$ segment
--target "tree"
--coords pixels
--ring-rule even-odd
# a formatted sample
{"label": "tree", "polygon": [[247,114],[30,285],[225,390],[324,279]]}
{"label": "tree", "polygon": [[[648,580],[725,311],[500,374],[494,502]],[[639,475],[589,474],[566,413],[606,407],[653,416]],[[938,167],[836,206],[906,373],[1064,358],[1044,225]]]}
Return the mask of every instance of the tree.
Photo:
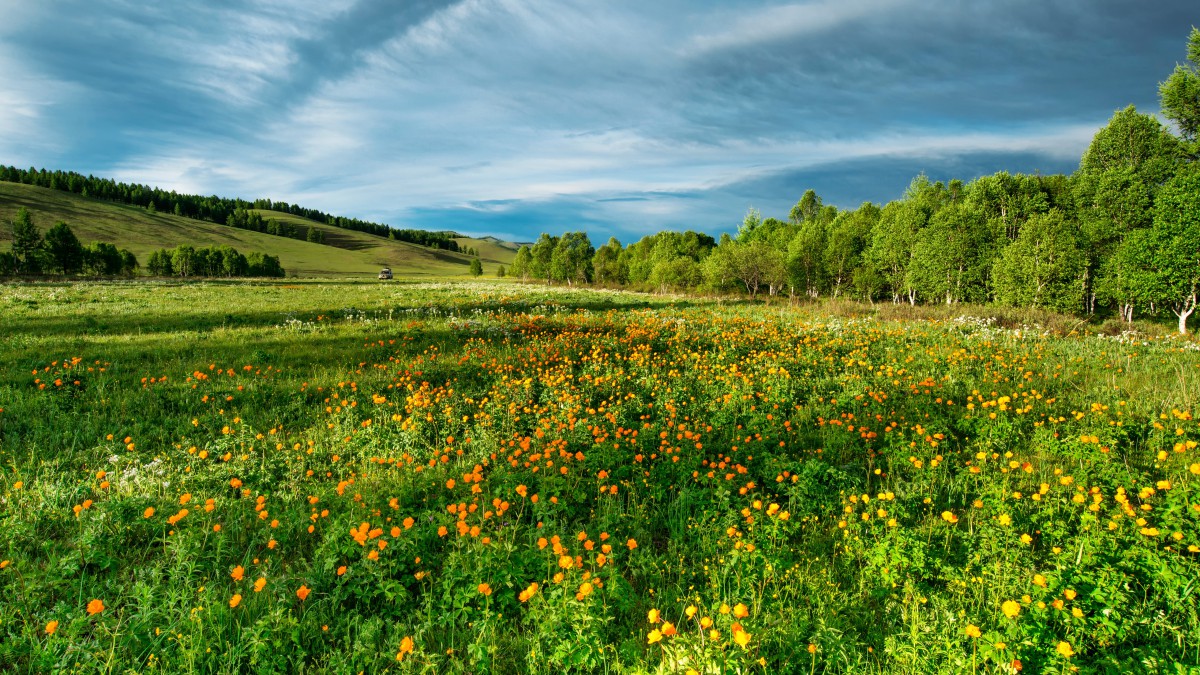
{"label": "tree", "polygon": [[1200,290],[1200,167],[1194,165],[1183,171],[1161,189],[1156,200],[1153,224],[1149,231],[1146,249],[1152,252],[1151,259],[1161,292],[1160,301],[1171,309],[1178,319],[1179,333],[1187,333],[1187,320],[1197,307],[1197,295]]}
{"label": "tree", "polygon": [[1033,217],[1026,223],[1016,241],[1006,247],[993,268],[992,277],[995,298],[999,303],[1020,307],[1045,308],[1064,312],[1077,311],[1081,308],[1084,296],[1083,277],[1085,262],[1076,242],[1073,230],[1069,228],[1060,211],[1054,210],[1047,214]]}
{"label": "tree", "polygon": [[483,274],[483,270],[481,262],[478,258],[472,258],[470,264],[469,271],[472,277],[478,277]]}
{"label": "tree", "polygon": [[585,232],[571,232],[563,235],[557,242],[551,257],[552,276],[555,280],[566,281],[568,285],[589,283],[593,276],[593,261],[595,250]]}
{"label": "tree", "polygon": [[84,260],[84,248],[69,226],[64,222],[60,221],[47,231],[43,244],[47,257],[54,268],[62,274],[76,274],[82,269]]}
{"label": "tree", "polygon": [[511,275],[521,280],[528,280],[532,271],[532,257],[529,246],[522,245],[518,250],[514,260],[510,271]]}
{"label": "tree", "polygon": [[120,252],[121,261],[120,272],[123,276],[131,277],[135,275],[139,265],[136,256],[130,251],[126,249],[121,249]]}
{"label": "tree", "polygon": [[172,267],[175,274],[182,277],[186,277],[195,275],[199,273],[197,253],[193,246],[183,245],[179,245],[172,253]]}
{"label": "tree", "polygon": [[710,284],[718,288],[724,285],[724,280],[735,279],[741,283],[747,292],[753,297],[765,286],[772,295],[786,281],[786,269],[785,260],[782,252],[761,240],[756,240],[745,243],[730,239],[723,239],[721,245],[714,249],[705,266],[705,271],[709,278]]}
{"label": "tree", "polygon": [[[1200,140],[1200,29],[1193,27],[1189,39],[1187,53],[1189,63],[1177,65],[1173,73],[1159,87],[1162,110],[1165,116],[1177,124],[1181,135],[1187,142],[1194,144]],[[1197,153],[1196,148],[1193,144],[1192,153],[1194,157]]]}
{"label": "tree", "polygon": [[530,269],[531,276],[538,279],[544,279],[548,285],[553,279],[552,259],[558,243],[558,237],[542,233],[530,251],[532,258]]}
{"label": "tree", "polygon": [[614,237],[610,237],[607,243],[597,249],[593,258],[593,270],[596,284],[612,284],[621,285],[626,283],[628,275],[627,260],[622,256],[623,248],[619,241]]}
{"label": "tree", "polygon": [[506,267],[502,264],[498,266],[497,273],[497,278],[506,278]]}
{"label": "tree", "polygon": [[797,232],[787,246],[786,264],[788,280],[794,289],[799,287],[808,297],[817,298],[825,286],[825,268],[823,263],[827,239],[827,229],[825,224],[817,218],[801,220]]}
{"label": "tree", "polygon": [[861,255],[870,241],[873,228],[880,218],[881,213],[880,208],[866,201],[856,211],[839,213],[830,225],[828,239],[823,255],[825,266],[825,275],[829,279],[835,298],[851,281],[854,270],[860,265]]}
{"label": "tree", "polygon": [[17,274],[36,274],[41,270],[40,257],[42,239],[41,235],[34,224],[30,212],[22,206],[11,223],[13,237],[11,251],[14,257]]}
{"label": "tree", "polygon": [[111,244],[106,242],[94,242],[87,245],[84,250],[84,270],[89,274],[97,276],[114,276],[120,274],[122,270],[122,258],[121,251]]}
{"label": "tree", "polygon": [[943,299],[946,304],[972,300],[982,302],[987,300],[986,282],[993,260],[996,238],[1004,236],[990,228],[983,215],[969,204],[960,201],[946,205],[935,214],[914,246],[909,274],[910,282],[928,300]]}

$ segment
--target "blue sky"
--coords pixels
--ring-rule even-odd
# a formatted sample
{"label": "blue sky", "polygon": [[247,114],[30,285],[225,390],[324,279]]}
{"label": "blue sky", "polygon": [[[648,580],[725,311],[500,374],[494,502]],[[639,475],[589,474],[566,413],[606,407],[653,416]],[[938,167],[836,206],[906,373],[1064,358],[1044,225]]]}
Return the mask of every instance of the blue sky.
{"label": "blue sky", "polygon": [[915,174],[968,179],[992,172],[1071,172],[1094,132],[1120,107],[1157,112],[1157,84],[1184,58],[1189,27],[1200,22],[1195,0],[816,0],[805,2],[689,0],[208,0],[188,3],[121,0],[0,0],[0,163],[67,169],[196,193],[272,198],[404,227],[449,229],[529,241],[539,233],[586,229],[597,243],[612,234],[627,242],[660,229],[734,230],[749,207],[781,218],[808,187],[842,208],[896,198]]}

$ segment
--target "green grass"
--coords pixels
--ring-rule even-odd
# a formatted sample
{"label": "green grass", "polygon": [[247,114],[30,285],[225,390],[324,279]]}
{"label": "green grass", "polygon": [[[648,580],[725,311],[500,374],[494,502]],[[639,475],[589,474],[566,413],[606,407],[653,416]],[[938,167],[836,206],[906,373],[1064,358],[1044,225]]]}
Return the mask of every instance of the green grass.
{"label": "green grass", "polygon": [[1194,599],[1200,571],[1200,431],[1193,416],[1200,371],[1197,343],[1173,336],[1062,334],[1037,325],[1002,327],[981,317],[902,317],[885,308],[728,302],[499,283],[361,282],[357,281],[7,284],[0,291],[0,561],[0,672],[239,672],[982,673],[1042,672],[1189,673],[1200,667],[1200,612]]}
{"label": "green grass", "polygon": [[[21,206],[28,208],[40,230],[46,232],[57,220],[67,222],[82,242],[105,241],[130,250],[144,263],[152,251],[184,244],[203,246],[229,245],[244,253],[259,251],[278,256],[289,276],[314,277],[374,277],[382,267],[391,267],[396,276],[438,278],[468,277],[470,256],[441,251],[325,225],[286,214],[263,211],[263,216],[292,221],[304,227],[314,226],[326,232],[327,241],[325,245],[248,231],[162,213],[151,213],[141,208],[83,197],[70,193],[20,184],[0,183],[0,223],[7,223]],[[493,275],[498,264],[510,262],[515,253],[506,258],[497,251],[497,257],[485,260],[485,274]],[[0,225],[0,243],[11,242],[11,229]]]}

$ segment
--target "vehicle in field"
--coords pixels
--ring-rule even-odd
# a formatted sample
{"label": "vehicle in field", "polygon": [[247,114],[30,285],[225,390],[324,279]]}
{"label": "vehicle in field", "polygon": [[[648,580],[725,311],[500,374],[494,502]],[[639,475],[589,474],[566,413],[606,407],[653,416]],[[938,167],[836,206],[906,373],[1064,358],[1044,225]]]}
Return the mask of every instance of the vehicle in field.
{"label": "vehicle in field", "polygon": [[393,279],[393,274],[390,268],[385,268],[380,271],[378,278],[380,280],[389,280]]}

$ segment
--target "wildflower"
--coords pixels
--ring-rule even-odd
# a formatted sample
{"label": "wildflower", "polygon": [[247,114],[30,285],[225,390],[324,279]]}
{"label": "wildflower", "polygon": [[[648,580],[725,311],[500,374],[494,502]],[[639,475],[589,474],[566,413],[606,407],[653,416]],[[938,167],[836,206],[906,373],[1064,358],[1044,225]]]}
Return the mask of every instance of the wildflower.
{"label": "wildflower", "polygon": [[1077,593],[1072,589],[1066,589],[1064,592],[1064,597],[1068,600],[1073,600],[1077,597]]}
{"label": "wildflower", "polygon": [[413,652],[414,648],[413,639],[409,636],[407,636],[402,639],[396,658],[397,661],[402,660],[404,656]]}
{"label": "wildflower", "polygon": [[264,589],[267,582],[266,577],[260,577],[255,583],[253,589],[256,592],[260,592]]}
{"label": "wildflower", "polygon": [[739,623],[735,623],[732,627],[732,632],[734,640],[738,645],[744,649],[748,649],[748,644],[751,640],[751,636]]}
{"label": "wildflower", "polygon": [[1047,581],[1043,575],[1039,574],[1035,574],[1033,580],[1034,584],[1040,587],[1046,587]]}
{"label": "wildflower", "polygon": [[958,522],[958,517],[952,512],[947,510],[941,513],[941,518],[948,523],[953,524]]}
{"label": "wildflower", "polygon": [[234,580],[239,582],[243,580],[244,576],[244,568],[238,564],[231,572],[231,576]]}
{"label": "wildflower", "polygon": [[47,635],[53,635],[57,631],[59,624],[58,620],[52,620],[47,623],[45,627],[45,631]]}
{"label": "wildflower", "polygon": [[662,640],[663,635],[658,629],[654,629],[649,632],[648,637],[648,644],[653,644]]}
{"label": "wildflower", "polygon": [[734,616],[738,618],[743,618],[747,617],[749,613],[747,608],[743,603],[739,603],[733,607],[733,612]]}
{"label": "wildflower", "polygon": [[575,598],[581,601],[589,595],[591,594],[594,589],[593,583],[588,582],[584,582],[579,588]]}
{"label": "wildflower", "polygon": [[1032,538],[1028,533],[1023,533],[1020,538],[1021,542],[1026,545],[1030,544],[1032,542]]}
{"label": "wildflower", "polygon": [[89,615],[93,615],[98,614],[104,611],[105,607],[104,603],[98,599],[93,599],[88,604],[86,610]]}
{"label": "wildflower", "polygon": [[485,582],[478,585],[477,589],[479,593],[485,596],[489,596],[492,594],[492,590],[489,584]]}
{"label": "wildflower", "polygon": [[1020,605],[1016,601],[1009,600],[1002,603],[1002,613],[1009,618],[1015,618],[1020,613],[1021,609]]}
{"label": "wildflower", "polygon": [[1072,657],[1075,653],[1072,647],[1068,642],[1060,641],[1056,647],[1056,651],[1063,657],[1068,659]]}
{"label": "wildflower", "polygon": [[632,551],[632,550],[637,548],[638,544],[636,540],[630,537],[626,544],[628,548]]}
{"label": "wildflower", "polygon": [[143,513],[143,517],[146,519],[153,517],[156,511],[153,507],[147,507]]}
{"label": "wildflower", "polygon": [[518,595],[519,599],[522,603],[526,602],[536,594],[539,588],[538,583],[534,582]]}
{"label": "wildflower", "polygon": [[653,624],[659,623],[660,619],[660,614],[659,610],[655,609],[651,609],[648,613],[648,621]]}
{"label": "wildflower", "polygon": [[574,561],[572,557],[568,555],[564,555],[559,558],[558,564],[561,568],[566,569],[571,569],[574,563]]}
{"label": "wildflower", "polygon": [[344,566],[339,566],[337,570],[337,576],[342,576],[346,573],[347,569],[347,567],[343,565]]}
{"label": "wildflower", "polygon": [[243,596],[240,594],[234,594],[229,601],[229,608],[235,608],[239,605],[241,601]]}
{"label": "wildflower", "polygon": [[976,638],[980,637],[981,633],[979,627],[973,624],[968,624],[965,629],[965,633],[968,637],[972,638]]}
{"label": "wildflower", "polygon": [[677,631],[675,627],[672,623],[668,622],[664,622],[661,630],[663,635],[668,637],[676,635]]}
{"label": "wildflower", "polygon": [[302,585],[296,592],[297,596],[301,602],[305,601],[311,592],[309,588],[305,585]]}

